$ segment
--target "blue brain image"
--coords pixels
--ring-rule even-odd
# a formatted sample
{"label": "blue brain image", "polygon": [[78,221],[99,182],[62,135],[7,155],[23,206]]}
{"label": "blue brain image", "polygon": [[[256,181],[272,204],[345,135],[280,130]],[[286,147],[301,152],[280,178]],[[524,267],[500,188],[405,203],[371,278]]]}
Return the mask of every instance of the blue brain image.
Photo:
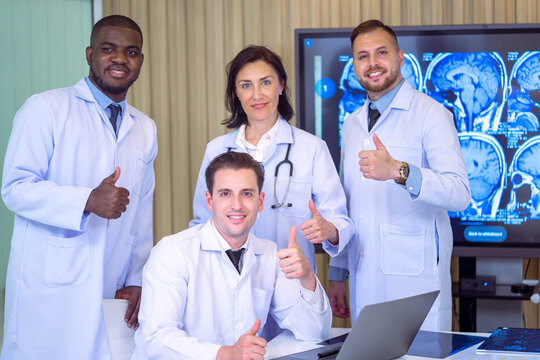
{"label": "blue brain image", "polygon": [[540,143],[530,147],[522,153],[517,162],[516,166],[517,170],[521,171],[530,175],[532,179],[532,184],[534,184],[538,190],[540,187]]}
{"label": "blue brain image", "polygon": [[525,52],[515,64],[511,74],[512,88],[512,93],[508,99],[508,122],[513,129],[521,130],[526,132],[533,131],[538,131],[540,127],[538,107],[540,107],[539,97],[540,83],[540,52]]}
{"label": "blue brain image", "polygon": [[453,110],[459,131],[475,131],[484,130],[492,126],[491,122],[498,124],[500,114],[496,113],[502,105],[503,89],[501,70],[503,71],[497,57],[490,53],[483,52],[479,53],[451,53],[439,54],[434,60],[432,72],[426,76],[430,83],[426,88],[429,95]]}
{"label": "blue brain image", "polygon": [[488,199],[498,187],[502,171],[497,153],[489,143],[475,139],[468,139],[461,141],[462,151],[470,183],[471,193],[473,199],[477,201],[483,201]]}
{"label": "blue brain image", "polygon": [[528,58],[519,68],[516,73],[516,80],[517,82],[523,90],[527,91],[540,90],[540,54],[538,52]]}

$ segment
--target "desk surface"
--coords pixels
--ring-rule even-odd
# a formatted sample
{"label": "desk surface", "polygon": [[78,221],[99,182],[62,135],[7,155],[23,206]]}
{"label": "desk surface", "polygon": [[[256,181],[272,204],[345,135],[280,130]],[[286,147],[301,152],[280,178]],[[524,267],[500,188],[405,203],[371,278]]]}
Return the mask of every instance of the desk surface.
{"label": "desk surface", "polygon": [[[311,349],[318,347],[315,343],[298,341],[294,339],[291,333],[287,331],[285,331],[267,344],[267,355],[268,359],[273,359]],[[459,360],[470,360],[474,359],[479,360],[509,360],[516,359],[516,356],[504,355],[482,354],[476,354],[476,349],[480,344],[471,347],[444,359]],[[337,328],[332,328],[330,335],[331,338],[348,332],[351,329]],[[415,360],[423,360],[431,358],[407,355],[402,356],[398,359]],[[538,359],[538,355],[519,355],[518,359]],[[465,333],[469,335],[488,336],[490,334],[481,333]]]}

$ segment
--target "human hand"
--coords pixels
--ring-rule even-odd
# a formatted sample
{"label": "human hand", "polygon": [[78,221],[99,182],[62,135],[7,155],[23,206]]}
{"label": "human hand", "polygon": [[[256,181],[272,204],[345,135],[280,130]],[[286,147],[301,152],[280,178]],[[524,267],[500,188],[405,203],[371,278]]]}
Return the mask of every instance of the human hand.
{"label": "human hand", "polygon": [[280,260],[279,265],[282,271],[288,279],[299,279],[302,286],[307,289],[315,291],[316,287],[316,279],[311,265],[302,252],[296,241],[296,225],[290,228],[289,237],[289,243],[288,248],[282,249],[278,251],[277,255]]}
{"label": "human hand", "polygon": [[127,189],[114,186],[120,175],[120,168],[116,166],[115,172],[103,180],[98,187],[92,190],[85,206],[85,212],[91,212],[101,217],[108,219],[115,219],[120,217],[123,212],[125,212],[129,203],[129,192]]}
{"label": "human hand", "polygon": [[312,214],[312,219],[306,221],[299,225],[301,230],[302,230],[302,234],[312,243],[320,243],[328,239],[333,245],[337,245],[339,241],[339,236],[338,232],[336,228],[333,224],[322,217],[322,216],[316,208],[312,199],[310,199],[308,203],[309,208]]}
{"label": "human hand", "polygon": [[333,316],[345,319],[350,317],[350,309],[347,305],[345,299],[346,294],[345,283],[340,281],[329,281],[329,290],[328,295],[330,303],[332,310]]}
{"label": "human hand", "polygon": [[383,181],[391,179],[400,179],[400,172],[401,162],[393,159],[376,134],[373,135],[373,140],[377,150],[365,150],[358,153],[360,170],[365,178]]}
{"label": "human hand", "polygon": [[266,340],[256,335],[259,330],[261,323],[260,319],[256,319],[254,324],[248,332],[242,335],[234,345],[230,346],[222,346],[218,351],[216,358],[218,360],[263,360],[266,352],[265,348],[267,344]]}
{"label": "human hand", "polygon": [[133,330],[137,330],[139,326],[138,319],[138,314],[140,306],[141,291],[141,287],[137,286],[130,286],[117,290],[115,295],[115,299],[128,299],[128,305],[124,319],[130,329],[133,325]]}

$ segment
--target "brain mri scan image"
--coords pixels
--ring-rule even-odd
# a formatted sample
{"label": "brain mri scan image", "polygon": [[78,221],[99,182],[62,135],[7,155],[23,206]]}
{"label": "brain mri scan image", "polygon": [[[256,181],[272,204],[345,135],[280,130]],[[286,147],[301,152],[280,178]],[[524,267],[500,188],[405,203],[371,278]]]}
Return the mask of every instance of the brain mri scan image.
{"label": "brain mri scan image", "polygon": [[453,112],[458,132],[497,130],[500,122],[506,95],[507,72],[504,62],[497,52],[479,52],[477,53],[441,53],[437,54],[427,68],[424,87],[426,93],[441,103]]}
{"label": "brain mri scan image", "polygon": [[540,135],[527,140],[516,152],[509,168],[509,175],[511,183],[510,201],[507,206],[508,211],[515,214],[521,218],[528,219],[540,219]]}
{"label": "brain mri scan image", "polygon": [[508,99],[507,112],[507,121],[510,129],[522,131],[525,133],[530,132],[538,132],[540,129],[539,115],[540,101],[540,51],[533,51],[531,52],[525,52],[515,63],[510,74],[509,87],[510,85],[510,95]]}
{"label": "brain mri scan image", "polygon": [[498,141],[492,136],[480,133],[469,132],[459,133],[459,138],[471,188],[471,202],[468,208],[464,212],[458,213],[449,213],[454,217],[468,216],[472,219],[484,219],[495,218],[500,204],[502,193],[505,187],[506,171],[506,166],[503,149]]}

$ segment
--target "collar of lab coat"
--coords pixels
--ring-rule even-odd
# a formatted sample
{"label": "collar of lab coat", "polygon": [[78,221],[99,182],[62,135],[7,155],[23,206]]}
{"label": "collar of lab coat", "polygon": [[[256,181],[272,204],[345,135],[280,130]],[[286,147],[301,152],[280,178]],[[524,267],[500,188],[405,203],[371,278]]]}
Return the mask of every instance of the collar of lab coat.
{"label": "collar of lab coat", "polygon": [[[293,126],[291,125],[285,120],[280,116],[279,116],[278,120],[279,124],[277,132],[272,143],[266,152],[264,156],[263,163],[266,163],[269,158],[273,155],[278,144],[294,144]],[[230,133],[226,141],[225,146],[228,150],[229,148],[233,151],[238,151],[239,146],[236,142],[237,134],[238,136],[239,129],[237,129]],[[247,152],[247,149],[240,149],[244,152]]]}
{"label": "collar of lab coat", "polygon": [[[375,125],[372,130],[374,129],[381,123],[386,119],[391,109],[397,109],[406,111],[410,108],[414,92],[413,88],[410,85],[406,79],[403,84],[386,110],[382,113],[380,118]],[[360,123],[361,127],[367,132],[367,121],[366,121],[368,114],[369,101],[366,101],[358,115],[357,119]]]}
{"label": "collar of lab coat", "polygon": [[[201,230],[201,249],[204,251],[219,251],[225,253],[223,248],[219,242],[212,227],[211,218],[205,224]],[[249,232],[249,240],[247,244],[246,254],[251,252],[257,255],[264,253],[264,247],[260,246],[258,239],[253,235]]]}
{"label": "collar of lab coat", "polygon": [[[94,97],[89,87],[84,78],[83,78],[73,87],[75,96],[83,100],[94,104],[96,110],[100,115],[103,123],[113,131],[108,117],[103,110]],[[125,111],[122,112],[122,119],[117,139],[118,143],[125,136],[133,124],[133,117],[130,112],[130,105],[126,103]]]}

